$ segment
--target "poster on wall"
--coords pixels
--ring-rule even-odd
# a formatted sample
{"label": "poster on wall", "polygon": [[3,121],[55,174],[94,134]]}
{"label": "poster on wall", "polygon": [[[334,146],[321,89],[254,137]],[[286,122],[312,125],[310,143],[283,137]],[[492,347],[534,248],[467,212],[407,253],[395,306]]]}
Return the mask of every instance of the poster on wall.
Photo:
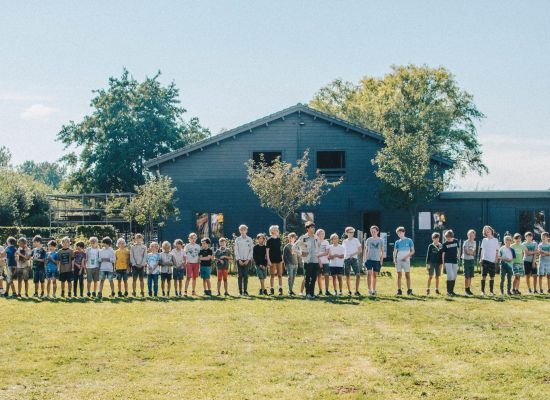
{"label": "poster on wall", "polygon": [[419,212],[418,215],[418,229],[421,230],[431,230],[431,212]]}
{"label": "poster on wall", "polygon": [[388,255],[388,236],[387,232],[380,232],[380,237],[383,241],[384,245],[384,253],[386,256],[386,258],[390,257]]}
{"label": "poster on wall", "polygon": [[446,225],[446,216],[444,212],[434,212],[433,215],[433,229],[436,230],[441,230],[445,229]]}

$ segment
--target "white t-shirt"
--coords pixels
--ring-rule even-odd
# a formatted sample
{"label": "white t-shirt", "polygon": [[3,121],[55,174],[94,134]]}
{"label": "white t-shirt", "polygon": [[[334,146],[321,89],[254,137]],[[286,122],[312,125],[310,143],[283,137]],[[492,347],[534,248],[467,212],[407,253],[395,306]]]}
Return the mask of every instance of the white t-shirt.
{"label": "white t-shirt", "polygon": [[494,263],[496,262],[496,257],[497,251],[499,248],[499,243],[497,239],[493,237],[492,239],[484,238],[483,239],[481,245],[483,252],[482,260],[485,260]]}
{"label": "white t-shirt", "polygon": [[191,263],[194,264],[199,263],[199,253],[201,249],[200,245],[196,243],[194,244],[189,243],[185,245],[184,249],[187,262],[187,263]]}
{"label": "white t-shirt", "polygon": [[[321,253],[327,253],[330,246],[329,242],[327,240],[323,240],[319,245],[319,248],[318,252]],[[319,262],[322,264],[329,264],[328,255],[325,256],[320,256],[319,258]]]}
{"label": "white t-shirt", "polygon": [[86,267],[89,269],[99,268],[99,254],[100,250],[99,248],[95,248],[89,247],[86,251]]}
{"label": "white t-shirt", "polygon": [[[333,256],[336,255],[344,255],[345,253],[345,249],[343,245],[339,244],[337,245],[330,245],[329,250],[329,255]],[[330,262],[330,266],[335,267],[343,267],[344,263],[344,259],[342,258],[333,258],[328,262]]]}
{"label": "white t-shirt", "polygon": [[347,238],[343,241],[343,245],[345,250],[345,259],[349,259],[351,254],[356,253],[352,258],[358,259],[358,253],[360,250],[361,245],[358,239],[357,238],[353,238],[349,239]]}
{"label": "white t-shirt", "polygon": [[185,251],[183,247],[180,251],[176,248],[172,250],[172,254],[174,255],[176,262],[175,268],[182,268],[184,267],[185,257]]}
{"label": "white t-shirt", "polygon": [[0,267],[4,266],[5,262],[5,258],[4,255],[5,249],[4,247],[0,245]]}

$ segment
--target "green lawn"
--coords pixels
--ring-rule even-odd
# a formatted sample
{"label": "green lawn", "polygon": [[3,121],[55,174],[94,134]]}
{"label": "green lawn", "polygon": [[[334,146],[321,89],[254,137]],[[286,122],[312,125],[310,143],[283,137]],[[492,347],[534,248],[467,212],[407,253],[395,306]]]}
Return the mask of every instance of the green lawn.
{"label": "green lawn", "polygon": [[[0,399],[299,399],[418,399],[550,399],[550,354],[548,348],[550,329],[550,296],[523,296],[519,298],[447,298],[443,296],[421,296],[396,298],[394,277],[380,277],[379,297],[375,299],[324,298],[308,301],[298,298],[250,298],[162,300],[155,301],[127,300],[37,302],[30,300],[0,300],[1,311],[4,322],[0,335],[3,361],[0,365]],[[413,283],[418,295],[425,286],[426,275],[424,269],[414,269]],[[231,292],[236,293],[236,278],[230,277]],[[257,279],[252,279],[251,294],[257,293]],[[456,291],[462,291],[463,284],[460,276]],[[475,292],[479,293],[479,280],[476,276]]]}

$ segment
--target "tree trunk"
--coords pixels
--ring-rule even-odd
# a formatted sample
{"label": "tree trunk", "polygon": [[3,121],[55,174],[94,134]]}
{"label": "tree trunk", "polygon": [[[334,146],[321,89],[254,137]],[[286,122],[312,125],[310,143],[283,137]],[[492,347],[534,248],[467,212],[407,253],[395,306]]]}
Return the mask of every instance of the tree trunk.
{"label": "tree trunk", "polygon": [[416,214],[414,210],[412,210],[410,211],[411,221],[411,239],[413,240],[413,244],[415,241],[415,214]]}
{"label": "tree trunk", "polygon": [[285,233],[286,232],[287,218],[288,217],[284,217],[283,220],[283,226],[282,233]]}

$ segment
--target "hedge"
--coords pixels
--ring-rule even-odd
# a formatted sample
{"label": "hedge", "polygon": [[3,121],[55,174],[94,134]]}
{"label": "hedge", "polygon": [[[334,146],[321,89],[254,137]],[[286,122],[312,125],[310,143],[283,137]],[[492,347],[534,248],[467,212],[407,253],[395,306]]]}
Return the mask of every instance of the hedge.
{"label": "hedge", "polygon": [[75,226],[55,227],[26,227],[20,226],[0,227],[0,242],[3,244],[10,235],[16,238],[25,237],[29,239],[36,235],[40,235],[44,238],[48,238],[52,237],[58,239],[64,236],[75,237],[87,237],[95,236],[101,239],[107,235],[114,239],[117,235],[117,231],[113,225],[73,225]]}

